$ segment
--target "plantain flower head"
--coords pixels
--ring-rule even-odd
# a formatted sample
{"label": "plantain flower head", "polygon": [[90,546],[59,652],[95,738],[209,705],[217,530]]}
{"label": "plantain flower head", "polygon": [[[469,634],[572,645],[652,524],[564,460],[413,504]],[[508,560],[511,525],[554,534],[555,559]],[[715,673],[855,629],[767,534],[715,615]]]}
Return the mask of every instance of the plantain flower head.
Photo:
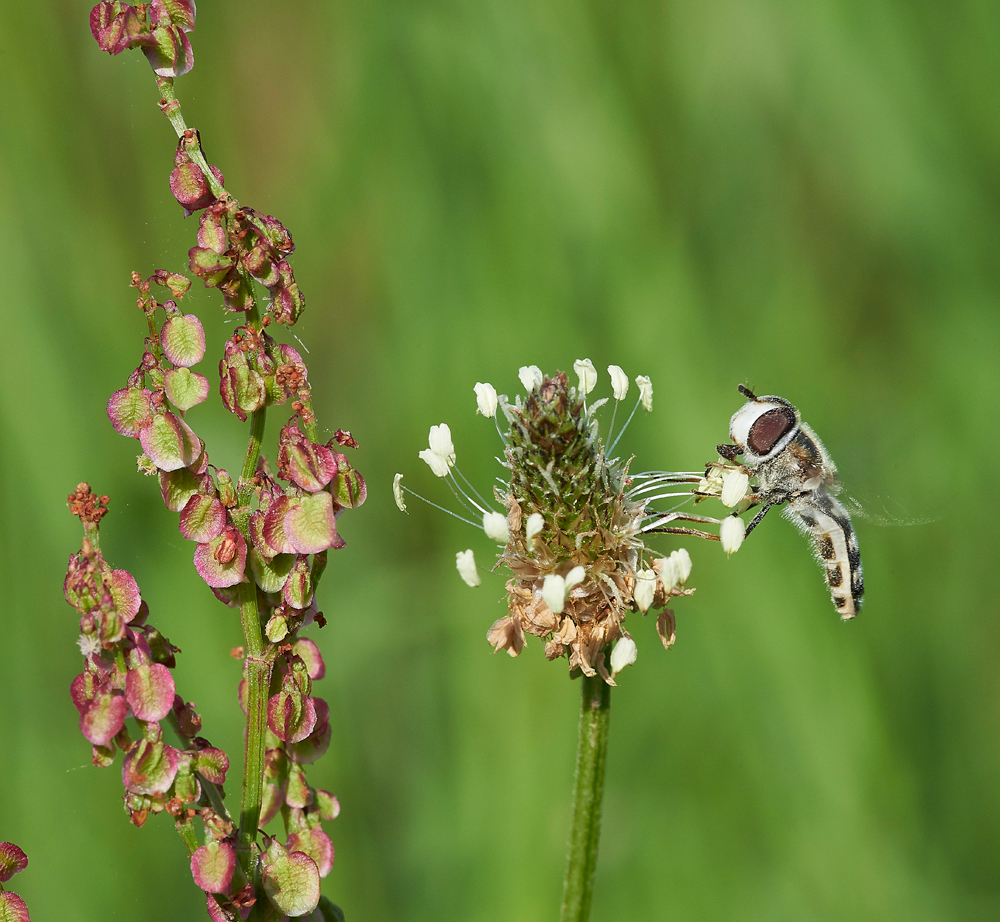
{"label": "plantain flower head", "polygon": [[[495,418],[504,444],[502,463],[507,475],[487,499],[456,467],[450,428],[444,424],[430,428],[429,448],[419,453],[438,477],[444,478],[466,512],[456,515],[500,546],[493,569],[507,569],[506,595],[507,612],[490,627],[486,638],[494,650],[518,657],[530,635],[542,639],[547,660],[566,659],[571,674],[598,675],[613,686],[615,674],[636,660],[637,644],[623,625],[629,613],[655,612],[657,632],[664,647],[674,643],[675,623],[669,600],[694,593],[687,585],[693,562],[685,549],[654,559],[645,543],[650,532],[683,534],[719,540],[713,535],[674,524],[678,519],[719,524],[719,520],[677,511],[680,505],[701,495],[695,488],[703,478],[698,472],[631,474],[631,458],[611,456],[629,422],[602,437],[599,414],[608,400],[586,401],[598,380],[592,361],[585,359],[573,363],[578,385],[571,385],[563,371],[547,378],[537,366],[521,366],[517,375],[526,393],[511,400],[481,382],[474,387],[479,414]],[[482,580],[470,549],[455,556],[458,573],[469,586],[479,586]],[[625,398],[630,381],[618,365],[609,367],[615,402]],[[639,376],[637,405],[652,410],[652,384],[647,376]],[[654,511],[653,502],[670,498],[670,511]],[[710,485],[711,495],[722,495],[722,474]],[[408,489],[394,480],[397,504]]]}

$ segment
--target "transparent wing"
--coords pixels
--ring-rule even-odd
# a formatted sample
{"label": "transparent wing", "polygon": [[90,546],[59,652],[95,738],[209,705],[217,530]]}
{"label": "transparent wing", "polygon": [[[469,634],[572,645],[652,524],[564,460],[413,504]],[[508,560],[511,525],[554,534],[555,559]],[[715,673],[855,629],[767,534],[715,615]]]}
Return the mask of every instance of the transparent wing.
{"label": "transparent wing", "polygon": [[843,491],[837,496],[852,517],[860,518],[881,527],[904,527],[925,525],[940,521],[946,516],[942,515],[918,516],[910,515],[900,508],[900,504],[886,497],[877,496],[873,498],[867,497],[863,501],[853,494]]}

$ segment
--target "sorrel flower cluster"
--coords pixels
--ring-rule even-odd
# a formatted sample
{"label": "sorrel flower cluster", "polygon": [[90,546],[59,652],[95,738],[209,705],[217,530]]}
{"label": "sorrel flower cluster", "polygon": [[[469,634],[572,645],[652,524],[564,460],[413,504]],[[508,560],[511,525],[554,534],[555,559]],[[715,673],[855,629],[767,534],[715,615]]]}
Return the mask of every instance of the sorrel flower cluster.
{"label": "sorrel flower cluster", "polygon": [[[228,471],[210,465],[205,444],[185,422],[185,412],[208,396],[208,379],[190,369],[205,356],[203,325],[194,314],[183,315],[172,298],[160,304],[150,294],[151,283],[169,285],[176,298],[182,297],[188,282],[183,276],[160,272],[144,280],[134,274],[132,284],[140,290],[139,307],[145,312],[150,333],[140,364],[108,402],[108,415],[117,432],[138,439],[144,452],[138,460],[141,471],[158,475],[164,505],[180,514],[181,535],[197,543],[193,561],[202,578],[226,604],[236,604],[235,587],[247,579],[247,562],[276,617],[267,634],[275,642],[305,618],[313,600],[313,583],[325,565],[325,551],[345,545],[335,526],[341,511],[360,505],[366,496],[364,481],[338,447],[357,447],[351,435],[340,431],[323,446],[305,437],[294,416],[280,432],[276,473],[288,486],[284,487],[263,470],[249,471],[252,480],[235,485]],[[219,364],[223,404],[244,421],[248,412],[292,398],[299,415],[312,424],[306,368],[299,353],[248,324],[236,329]],[[161,328],[157,329],[157,310],[166,314]],[[318,555],[311,567],[307,556]]]}
{"label": "sorrel flower cluster", "polygon": [[[628,612],[657,610],[656,628],[664,647],[669,648],[675,639],[675,620],[669,599],[694,593],[687,585],[692,558],[681,548],[662,558],[651,554],[644,541],[649,533],[674,533],[718,540],[716,535],[670,524],[679,520],[720,525],[719,519],[677,511],[653,511],[652,501],[668,498],[692,499],[696,492],[689,487],[676,491],[677,485],[708,483],[698,472],[658,472],[630,475],[631,460],[612,456],[625,427],[606,446],[600,434],[597,413],[608,401],[586,402],[598,379],[593,363],[585,358],[574,363],[579,384],[571,386],[563,372],[547,378],[536,366],[523,366],[518,374],[528,396],[510,401],[486,382],[475,385],[479,413],[496,419],[498,407],[509,426],[501,435],[509,478],[505,488],[494,487],[494,499],[504,508],[502,513],[456,477],[456,457],[448,425],[431,427],[429,447],[419,454],[436,476],[446,479],[459,501],[474,515],[482,515],[481,526],[487,536],[503,547],[495,565],[508,568],[512,577],[507,583],[508,614],[495,622],[486,634],[490,645],[515,657],[524,649],[526,633],[544,639],[547,659],[567,658],[570,671],[603,678],[610,686],[622,667],[636,661],[637,647],[624,625]],[[457,567],[464,580],[473,587],[481,582],[471,549],[457,555]],[[615,406],[627,396],[630,381],[619,366],[609,366]],[[640,393],[632,414],[640,407],[652,410],[652,384],[646,376],[635,378]],[[406,511],[400,474],[394,484],[398,506]]]}
{"label": "sorrel flower cluster", "polygon": [[149,3],[132,6],[113,0],[106,0],[93,8],[90,15],[91,30],[101,49],[115,55],[135,46],[141,48],[155,71],[159,76],[172,77],[187,73],[194,65],[193,51],[186,34],[194,30],[195,18],[195,3],[191,0],[153,0]]}
{"label": "sorrel flower cluster", "polygon": [[[99,522],[107,511],[107,496],[96,497],[86,483],[68,497],[70,507],[85,526],[81,551],[70,558],[64,589],[66,600],[81,614],[79,646],[84,656],[84,671],[72,681],[71,694],[80,716],[80,731],[92,745],[92,763],[98,766],[112,765],[117,748],[123,752],[124,804],[132,822],[141,827],[151,813],[169,812],[190,854],[194,881],[206,894],[212,919],[229,919],[255,902],[252,881],[238,863],[235,827],[224,802],[223,788],[230,759],[201,735],[201,719],[192,704],[176,693],[172,670],[179,650],[149,622],[149,609],[132,574],[112,567],[103,559],[99,546]],[[258,858],[264,889],[277,909],[296,915],[303,904],[309,912],[319,900],[319,879],[331,871],[334,847],[319,823],[334,819],[340,811],[336,797],[307,785],[302,766],[316,760],[330,744],[326,702],[310,696],[311,680],[322,678],[326,668],[316,644],[304,638],[283,645],[275,657],[268,708],[266,807],[259,820],[262,827],[285,805],[286,841],[269,840]],[[179,748],[164,741],[163,721],[168,722],[182,744]],[[204,844],[198,845],[194,820],[202,822]],[[135,719],[135,739],[125,723],[128,717]]]}
{"label": "sorrel flower cluster", "polygon": [[28,859],[25,853],[15,844],[8,842],[0,842],[0,920],[7,922],[30,922],[29,914],[26,905],[21,897],[12,891],[7,890],[2,886],[15,875],[27,867]]}
{"label": "sorrel flower cluster", "polygon": [[[117,746],[125,751],[126,806],[139,826],[151,812],[171,811],[190,854],[194,880],[205,892],[212,919],[245,919],[255,904],[260,918],[337,917],[339,910],[320,896],[320,879],[331,870],[334,846],[319,824],[339,813],[336,798],[307,784],[304,768],[324,754],[330,743],[329,707],[312,693],[312,682],[325,674],[319,648],[299,631],[325,621],[314,596],[330,550],[345,546],[336,526],[339,515],[364,503],[367,488],[343,451],[359,447],[349,431],[320,442],[306,364],[297,349],[274,340],[274,330],[297,322],[305,303],[288,260],[295,248],[290,232],[276,219],[241,204],[224,187],[224,174],[205,159],[199,133],[185,124],[171,78],[190,70],[194,57],[186,34],[194,30],[195,7],[191,0],[155,0],[148,4],[100,3],[91,13],[91,29],[101,48],[113,54],[141,47],[156,71],[161,107],[179,137],[169,188],[188,216],[199,212],[197,242],[187,253],[191,272],[221,293],[225,311],[244,315],[221,351],[218,388],[224,407],[250,426],[247,450],[238,477],[210,462],[205,441],[190,426],[187,413],[209,397],[210,380],[194,368],[205,358],[206,342],[201,320],[177,306],[191,287],[187,277],[160,269],[147,278],[132,274],[147,332],[138,366],[108,401],[107,414],[118,433],[140,441],[139,470],[158,479],[164,505],[178,514],[181,534],[194,543],[194,568],[219,599],[238,610],[247,646],[232,651],[244,661],[238,700],[246,715],[245,760],[238,829],[224,807],[221,787],[229,760],[198,736],[200,724],[192,706],[176,696],[170,671],[176,651],[147,621],[148,611],[131,574],[109,568],[99,553],[97,525],[108,503],[82,483],[69,502],[86,526],[83,548],[70,562],[66,597],[80,613],[85,670],[72,689],[96,764],[110,764]],[[261,453],[267,408],[287,404],[291,412],[279,432],[272,469]],[[280,812],[286,830],[283,842],[265,835],[262,848],[256,833]],[[164,742],[160,723],[166,718],[180,737],[180,748]],[[199,845],[192,829],[195,816],[202,819],[206,841]],[[130,715],[140,727],[134,742],[124,724]],[[167,290],[161,302],[154,294],[154,285]]]}

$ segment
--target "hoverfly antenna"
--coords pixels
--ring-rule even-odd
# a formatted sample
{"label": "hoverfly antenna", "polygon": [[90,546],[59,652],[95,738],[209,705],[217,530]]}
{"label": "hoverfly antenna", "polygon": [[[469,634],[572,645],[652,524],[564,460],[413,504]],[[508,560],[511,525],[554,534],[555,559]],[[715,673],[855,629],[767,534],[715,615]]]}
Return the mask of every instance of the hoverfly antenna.
{"label": "hoverfly antenna", "polygon": [[741,383],[738,387],[738,391],[748,399],[753,401],[757,401],[757,396]]}

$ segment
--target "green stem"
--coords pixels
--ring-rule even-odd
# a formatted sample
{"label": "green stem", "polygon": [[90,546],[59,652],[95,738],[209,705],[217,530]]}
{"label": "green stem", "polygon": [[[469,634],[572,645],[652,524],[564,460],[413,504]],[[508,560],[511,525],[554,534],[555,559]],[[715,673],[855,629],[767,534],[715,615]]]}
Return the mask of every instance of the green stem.
{"label": "green stem", "polygon": [[580,717],[573,819],[561,912],[561,922],[585,922],[589,917],[597,859],[610,713],[610,687],[598,676],[591,677],[583,676],[582,700]]}
{"label": "green stem", "polygon": [[181,838],[188,852],[189,856],[193,855],[199,846],[193,822],[189,816],[176,821],[175,826],[176,830]]}
{"label": "green stem", "polygon": [[257,604],[256,586],[253,582],[240,585],[240,607],[243,630],[247,648],[246,691],[247,718],[245,740],[245,753],[241,810],[237,849],[243,867],[249,879],[253,879],[252,846],[256,839],[261,808],[265,751],[266,707],[272,663],[264,656],[264,646]]}
{"label": "green stem", "polygon": [[250,420],[251,424],[250,433],[246,456],[238,485],[239,501],[242,506],[248,504],[252,495],[253,479],[256,473],[264,431],[266,415],[266,408],[262,407],[252,412]]}
{"label": "green stem", "polygon": [[[161,94],[162,100],[169,104],[164,110],[179,139],[188,129],[181,111],[180,105],[174,90],[173,79],[168,77],[157,77],[156,82]],[[188,151],[189,156],[199,166],[214,196],[218,199],[223,193],[223,188],[211,170],[198,141],[198,147]]]}
{"label": "green stem", "polygon": [[304,400],[303,404],[306,410],[303,420],[305,433],[311,442],[318,442],[318,433],[314,414],[312,413],[311,400]]}

